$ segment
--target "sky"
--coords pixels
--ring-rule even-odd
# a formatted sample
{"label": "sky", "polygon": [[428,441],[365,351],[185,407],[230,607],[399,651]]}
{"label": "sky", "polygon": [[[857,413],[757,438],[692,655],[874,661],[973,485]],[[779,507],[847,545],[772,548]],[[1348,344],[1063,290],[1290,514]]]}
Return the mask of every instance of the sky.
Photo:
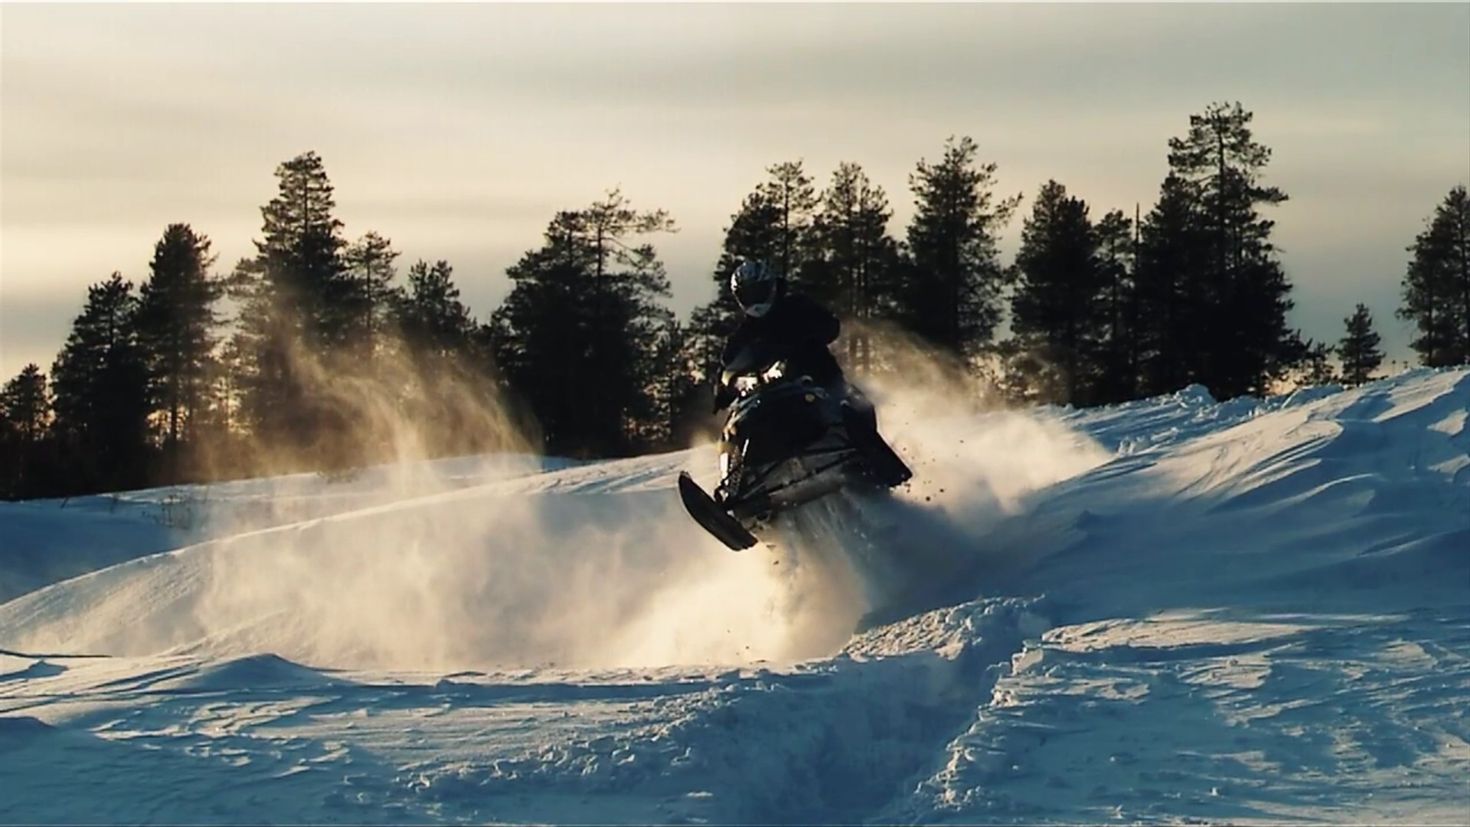
{"label": "sky", "polygon": [[949,135],[972,135],[982,161],[997,163],[998,192],[1028,197],[1003,234],[1003,257],[1010,262],[1031,197],[1050,178],[1089,202],[1095,217],[1112,208],[1149,210],[1166,170],[1167,143],[1213,101],[1239,101],[1255,114],[1254,137],[1274,150],[1264,178],[1291,198],[1269,212],[1297,306],[1290,319],[1310,338],[1335,341],[1357,301],[1371,307],[1391,359],[1409,360],[1409,326],[1393,317],[1410,244],[1452,186],[1470,182],[1470,4],[979,5],[467,5],[0,5],[0,373],[10,377],[31,360],[48,369],[92,283],[118,271],[138,282],[166,225],[185,221],[212,239],[221,274],[252,252],[278,164],[310,149],[322,155],[349,239],[372,229],[394,241],[402,271],[415,260],[449,260],[471,311],[486,319],[510,287],[504,270],[534,246],[555,210],[583,207],[618,186],[636,207],[668,209],[680,231],[652,239],[670,271],[673,308],[682,313],[712,297],[712,273],[728,218],[774,163],[800,158],[820,186],[841,161],[857,161],[888,193],[900,239],[913,210],[908,178],[918,160],[938,158]]}

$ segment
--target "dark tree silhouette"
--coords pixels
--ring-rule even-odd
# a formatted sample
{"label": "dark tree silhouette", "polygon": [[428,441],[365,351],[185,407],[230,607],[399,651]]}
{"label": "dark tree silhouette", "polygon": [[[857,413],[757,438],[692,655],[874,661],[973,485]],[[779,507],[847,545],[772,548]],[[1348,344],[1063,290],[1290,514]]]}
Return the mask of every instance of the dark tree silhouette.
{"label": "dark tree silhouette", "polygon": [[46,375],[33,362],[25,366],[19,374],[8,381],[0,392],[0,417],[9,433],[14,434],[22,443],[33,443],[45,437],[50,421],[52,404]]}
{"label": "dark tree silhouette", "polygon": [[1368,381],[1384,360],[1384,356],[1379,346],[1381,341],[1379,334],[1374,330],[1371,313],[1365,304],[1358,303],[1352,315],[1344,320],[1346,334],[1336,349],[1342,361],[1343,381],[1350,385],[1358,385]]}
{"label": "dark tree silhouette", "polygon": [[8,381],[0,391],[0,496],[7,499],[44,494],[44,477],[47,466],[44,451],[51,418],[51,399],[46,375],[33,363],[25,366],[19,374]]}
{"label": "dark tree silhouette", "polygon": [[1043,392],[1041,398],[1049,402],[1088,403],[1097,396],[1094,390],[1100,374],[1099,360],[1106,327],[1106,289],[1098,257],[1097,241],[1085,201],[1068,195],[1065,187],[1052,179],[1042,186],[1024,223],[1021,246],[1016,259],[1017,284],[1012,297],[1012,328],[1022,347],[1036,353],[1043,362],[1057,368],[1056,387]]}
{"label": "dark tree silhouette", "polygon": [[1199,354],[1204,350],[1204,333],[1197,325],[1197,316],[1209,305],[1203,291],[1201,226],[1196,214],[1196,197],[1190,184],[1172,173],[1163,182],[1157,204],[1143,220],[1137,251],[1134,280],[1138,324],[1135,334],[1138,359],[1139,389],[1144,396],[1167,392],[1199,379],[1201,372]]}
{"label": "dark tree silhouette", "polygon": [[970,353],[989,342],[1000,319],[1000,295],[1005,279],[996,244],[997,235],[1019,203],[1021,195],[997,200],[992,192],[996,164],[976,165],[977,146],[971,138],[949,139],[941,160],[933,165],[921,160],[909,180],[916,199],[916,212],[908,228],[908,247],[914,264],[897,293],[896,313],[907,328],[934,344],[955,354]]}
{"label": "dark tree silhouette", "polygon": [[238,378],[244,421],[268,444],[292,449],[302,458],[336,452],[338,446],[324,444],[325,436],[343,433],[338,413],[327,409],[319,394],[314,393],[307,363],[330,366],[352,341],[359,341],[364,304],[358,286],[346,269],[342,256],[341,222],[334,217],[333,190],[319,156],[310,151],[277,167],[278,193],[262,210],[264,221],[255,259],[241,262],[232,278],[235,296],[243,307],[237,322],[236,346],[241,355],[242,375]]}
{"label": "dark tree silhouette", "polygon": [[442,259],[432,266],[421,260],[411,266],[408,276],[408,288],[399,300],[398,317],[405,346],[413,353],[446,357],[466,352],[471,348],[475,326],[468,309],[460,300],[460,291],[453,281],[453,268]]}
{"label": "dark tree silhouette", "polygon": [[1267,393],[1272,382],[1301,360],[1303,349],[1299,336],[1287,326],[1291,286],[1276,259],[1270,236],[1275,223],[1260,216],[1257,207],[1276,205],[1288,199],[1280,189],[1260,184],[1260,177],[1270,158],[1270,149],[1254,140],[1249,126],[1253,116],[1239,104],[1216,103],[1200,115],[1191,116],[1188,135],[1169,140],[1171,173],[1189,185],[1185,191],[1193,196],[1194,228],[1190,235],[1196,255],[1186,273],[1200,282],[1194,297],[1191,323],[1202,333],[1184,356],[1193,366],[1191,379],[1204,382],[1218,398]]}
{"label": "dark tree silhouette", "polygon": [[505,433],[488,429],[482,413],[500,408],[499,402],[491,396],[500,388],[500,377],[495,368],[486,329],[478,325],[461,299],[450,264],[442,259],[431,265],[420,259],[409,268],[407,288],[396,295],[395,313],[402,359],[394,363],[408,371],[408,375],[392,374],[403,396],[401,403],[406,419],[414,423],[419,449],[435,456],[489,450],[503,444]]}
{"label": "dark tree silhouette", "polygon": [[[801,284],[805,276],[805,268],[811,257],[810,236],[817,198],[811,178],[804,170],[801,160],[779,163],[767,168],[768,178],[746,202],[755,201],[756,207],[750,214],[751,226],[739,228],[750,235],[750,246],[738,254],[766,258],[795,283]],[[732,263],[721,257],[727,274],[733,268]],[[767,248],[761,249],[758,242],[763,238],[768,239]],[[769,221],[767,225],[761,226],[762,219]]]}
{"label": "dark tree silhouette", "polygon": [[1097,244],[1096,260],[1097,274],[1103,290],[1100,305],[1104,329],[1099,361],[1095,401],[1103,403],[1116,402],[1133,398],[1137,394],[1139,379],[1139,307],[1134,272],[1136,247],[1134,222],[1117,209],[1106,214],[1094,227]]}
{"label": "dark tree silhouette", "polygon": [[137,300],[132,285],[115,272],[108,280],[89,287],[87,302],[52,369],[55,417],[53,427],[62,443],[62,450],[73,471],[76,490],[112,490],[135,486],[143,482],[149,443],[148,415],[150,411],[147,368],[137,338],[135,323]]}
{"label": "dark tree silhouette", "polygon": [[872,370],[874,363],[872,342],[865,323],[891,315],[892,297],[901,262],[899,246],[886,230],[892,213],[883,189],[870,181],[858,163],[840,163],[822,197],[811,231],[812,258],[807,264],[806,289],[813,297],[829,305],[841,319],[859,323],[847,328],[842,347],[848,369],[861,374]]}
{"label": "dark tree silhouette", "polygon": [[365,355],[371,356],[384,345],[394,312],[396,292],[393,285],[396,274],[395,261],[399,253],[392,248],[391,241],[375,232],[369,231],[357,240],[343,247],[342,259],[347,276],[356,287],[349,293],[357,318],[351,325],[361,341],[361,348]]}
{"label": "dark tree silhouette", "polygon": [[1303,372],[1301,383],[1308,386],[1323,386],[1339,382],[1340,378],[1332,365],[1330,360],[1336,349],[1324,343],[1317,343],[1309,340],[1305,345],[1305,356],[1303,360]]}
{"label": "dark tree silhouette", "polygon": [[148,279],[141,287],[137,318],[138,340],[148,367],[152,407],[165,416],[165,449],[174,457],[180,442],[192,439],[192,431],[209,404],[209,383],[215,368],[218,318],[214,306],[223,293],[223,285],[207,272],[214,261],[209,239],[186,224],[171,224],[155,246]]}
{"label": "dark tree silhouette", "polygon": [[655,380],[649,393],[653,414],[640,441],[654,448],[669,449],[687,447],[703,428],[709,418],[709,402],[696,352],[686,328],[671,319],[659,335],[653,355]]}
{"label": "dark tree silhouette", "polygon": [[1403,282],[1403,302],[1397,313],[1400,317],[1415,322],[1418,334],[1411,344],[1418,354],[1422,364],[1433,367],[1470,363],[1470,198],[1464,185],[1453,187],[1428,222],[1428,226],[1408,249],[1413,255]]}
{"label": "dark tree silhouette", "polygon": [[624,454],[637,447],[638,435],[656,415],[651,394],[656,381],[658,339],[672,318],[661,302],[669,293],[668,279],[652,245],[632,243],[636,237],[675,229],[664,211],[643,212],[632,209],[620,193],[616,191],[583,210],[559,213],[548,227],[542,247],[526,253],[507,273],[516,285],[492,318],[497,361],[513,388],[530,403],[551,451],[580,455]]}

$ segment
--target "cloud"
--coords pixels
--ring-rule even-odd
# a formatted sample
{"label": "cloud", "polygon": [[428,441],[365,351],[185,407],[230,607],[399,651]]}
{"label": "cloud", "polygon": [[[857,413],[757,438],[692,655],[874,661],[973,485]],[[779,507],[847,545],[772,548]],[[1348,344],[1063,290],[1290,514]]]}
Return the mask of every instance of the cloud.
{"label": "cloud", "polygon": [[[248,252],[278,163],[310,148],[324,155],[350,236],[372,228],[394,239],[407,258],[447,258],[467,277],[466,296],[491,302],[504,291],[503,268],[538,241],[552,210],[585,204],[619,184],[639,206],[669,208],[684,231],[662,241],[680,310],[707,298],[721,230],[767,164],[800,157],[821,183],[839,161],[859,161],[890,196],[899,235],[911,210],[906,178],[919,157],[935,158],[948,134],[973,134],[985,159],[998,161],[1001,191],[1029,193],[1053,176],[1102,211],[1153,202],[1165,165],[1166,141],[1211,99],[1239,99],[1256,112],[1257,136],[1276,151],[1268,176],[1295,199],[1275,212],[1301,295],[1337,295],[1341,245],[1356,240],[1358,262],[1370,243],[1400,249],[1412,240],[1392,229],[1417,223],[1452,184],[1470,177],[1464,147],[1470,139],[1470,6],[826,5],[392,5],[126,5],[111,6],[7,6],[0,36],[0,178],[4,178],[2,275],[10,285],[64,284],[77,293],[115,268],[135,277],[166,222],[186,220],[213,237],[224,267]],[[25,330],[60,347],[69,314]],[[1348,282],[1398,278],[1356,265]]]}

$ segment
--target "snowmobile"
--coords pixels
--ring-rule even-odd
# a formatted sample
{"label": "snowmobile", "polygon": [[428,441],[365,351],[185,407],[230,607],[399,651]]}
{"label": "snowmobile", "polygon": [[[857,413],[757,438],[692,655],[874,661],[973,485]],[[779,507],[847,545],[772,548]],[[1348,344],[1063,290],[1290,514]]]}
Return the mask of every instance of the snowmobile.
{"label": "snowmobile", "polygon": [[854,387],[838,395],[807,377],[790,370],[788,361],[768,346],[756,343],[739,352],[720,376],[719,394],[733,399],[719,448],[721,479],[712,497],[685,472],[681,472],[678,484],[682,502],[694,521],[732,550],[745,550],[758,542],[755,532],[765,527],[780,513],[849,487],[881,491],[902,484],[912,476],[910,469],[877,432],[870,405]]}

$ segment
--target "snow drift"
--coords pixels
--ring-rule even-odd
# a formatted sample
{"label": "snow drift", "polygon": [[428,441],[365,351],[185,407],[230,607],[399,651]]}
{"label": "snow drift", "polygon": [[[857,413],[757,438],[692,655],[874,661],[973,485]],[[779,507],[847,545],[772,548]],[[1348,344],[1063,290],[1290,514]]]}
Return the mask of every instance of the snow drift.
{"label": "snow drift", "polygon": [[1460,822],[1469,804],[1470,724],[1470,371],[1417,371],[1354,390],[1314,389],[1278,398],[1215,403],[1200,389],[1092,411],[959,412],[912,393],[889,394],[880,408],[883,426],[917,470],[920,481],[877,515],[897,532],[868,542],[813,513],[772,548],[730,554],[683,517],[672,484],[679,469],[710,477],[708,450],[589,465],[460,461],[416,470],[414,485],[353,482],[339,498],[322,479],[237,484],[231,498],[214,497],[215,527],[231,526],[229,501],[273,502],[300,518],[265,527],[234,525],[207,541],[148,528],[148,512],[179,492],[144,492],[79,520],[53,503],[5,505],[0,582],[21,592],[0,607],[0,821],[148,820],[437,821],[1054,821],[1147,820]]}

